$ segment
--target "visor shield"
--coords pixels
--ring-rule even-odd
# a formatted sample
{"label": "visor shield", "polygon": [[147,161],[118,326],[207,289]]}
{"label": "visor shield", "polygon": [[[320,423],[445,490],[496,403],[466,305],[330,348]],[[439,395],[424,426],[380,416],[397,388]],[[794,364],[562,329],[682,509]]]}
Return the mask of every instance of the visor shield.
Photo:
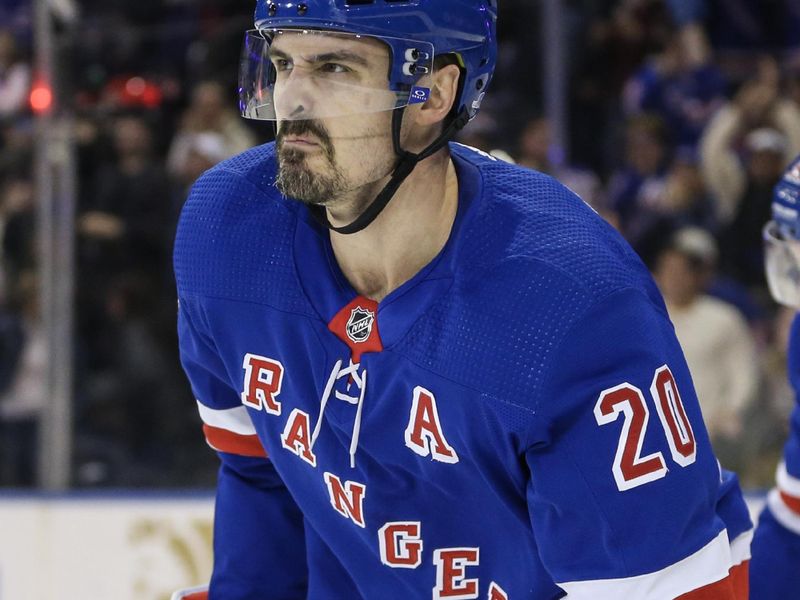
{"label": "visor shield", "polygon": [[781,304],[791,307],[800,309],[800,241],[792,239],[784,239],[779,230],[777,223],[771,221],[764,227],[763,234],[765,249],[765,267],[769,288],[774,299]]}
{"label": "visor shield", "polygon": [[433,69],[433,45],[412,40],[375,38],[353,34],[316,30],[287,29],[283,30],[253,30],[246,33],[240,68],[240,111],[245,118],[272,121],[319,119],[390,111],[406,106],[427,101],[431,89],[418,85],[421,78]]}

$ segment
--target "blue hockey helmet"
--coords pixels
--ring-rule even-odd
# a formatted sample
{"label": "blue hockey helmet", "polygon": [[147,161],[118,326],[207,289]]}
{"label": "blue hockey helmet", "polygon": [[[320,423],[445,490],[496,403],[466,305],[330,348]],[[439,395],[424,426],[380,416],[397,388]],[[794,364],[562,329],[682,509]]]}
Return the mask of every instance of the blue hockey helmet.
{"label": "blue hockey helmet", "polygon": [[800,155],[789,166],[774,189],[772,205],[772,220],[764,227],[765,257],[765,268],[770,291],[777,302],[795,308],[800,308]]}
{"label": "blue hockey helmet", "polygon": [[426,101],[430,90],[419,83],[420,79],[431,70],[435,56],[452,55],[463,71],[454,113],[465,122],[476,115],[495,68],[497,52],[496,30],[497,0],[300,0],[258,0],[255,15],[255,31],[247,33],[240,80],[240,105],[243,116],[263,120],[282,120],[293,117],[285,111],[279,117],[273,92],[277,75],[271,46],[279,35],[287,33],[309,35],[305,48],[315,48],[320,32],[352,40],[372,37],[383,42],[389,47],[389,65],[388,87],[365,89],[361,83],[327,76],[321,94],[330,97],[339,91],[349,102],[318,102],[311,112],[307,110],[296,118],[310,118],[391,110]]}

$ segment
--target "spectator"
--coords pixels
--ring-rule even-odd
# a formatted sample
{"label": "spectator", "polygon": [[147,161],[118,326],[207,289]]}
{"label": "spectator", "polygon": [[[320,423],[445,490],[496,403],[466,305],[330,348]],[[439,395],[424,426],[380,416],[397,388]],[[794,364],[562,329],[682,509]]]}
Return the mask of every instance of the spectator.
{"label": "spectator", "polygon": [[195,136],[199,133],[216,133],[224,140],[224,159],[237,154],[255,145],[257,139],[243,123],[241,118],[229,107],[233,106],[223,88],[218,82],[207,81],[199,84],[193,91],[190,105],[183,117],[181,127],[173,139],[169,152],[167,161],[169,173],[179,181],[184,181],[190,171],[191,151],[196,144]]}
{"label": "spectator", "polygon": [[656,113],[663,118],[677,145],[695,146],[711,116],[724,100],[725,80],[711,60],[710,48],[699,27],[690,27],[673,35],[664,50],[644,64],[627,82],[623,95],[623,104],[628,115],[646,112]]}
{"label": "spectator", "polygon": [[[36,483],[37,463],[37,438],[41,413],[45,409],[47,393],[45,388],[47,361],[45,334],[40,321],[37,278],[32,272],[26,272],[20,279],[14,294],[14,307],[21,318],[20,325],[25,338],[16,360],[17,365],[8,387],[0,397],[0,480],[4,485],[21,486],[32,486]],[[12,331],[12,335],[19,334]]]}
{"label": "spectator", "polygon": [[635,244],[635,249],[646,264],[652,265],[665,240],[678,228],[690,226],[697,226],[713,232],[716,225],[713,212],[713,205],[706,191],[699,169],[697,154],[691,147],[684,147],[676,150],[673,158],[663,178],[663,184],[659,179],[651,184],[651,195],[645,197],[647,201],[637,205],[628,220],[626,234]]}
{"label": "spectator", "polygon": [[669,146],[663,121],[657,115],[640,115],[631,118],[628,122],[625,134],[625,165],[612,176],[608,186],[608,196],[610,207],[620,216],[621,230],[628,240],[635,248],[644,238],[649,228],[652,224],[651,213],[660,211],[660,207],[666,203],[667,168],[669,164]]}
{"label": "spectator", "polygon": [[713,204],[708,194],[701,174],[698,154],[692,147],[682,147],[677,149],[667,173],[664,203],[660,207],[660,216],[668,218],[675,226],[694,225],[699,226],[711,231],[716,228],[716,222],[713,210]]}
{"label": "spectator", "polygon": [[758,387],[759,376],[753,338],[744,320],[733,307],[706,294],[705,290],[713,273],[719,252],[712,236],[701,228],[691,227],[678,230],[655,262],[654,276],[663,295],[678,338],[684,351],[712,442],[723,466],[730,468],[738,467],[740,459],[736,449],[743,433],[743,415],[753,400]]}
{"label": "spectator", "polygon": [[37,252],[35,232],[35,203],[33,183],[24,177],[16,175],[7,179],[5,185],[1,186],[2,194],[0,198],[0,229],[2,240],[2,270],[0,274],[0,286],[12,287],[22,272],[32,270],[35,266],[35,259]]}
{"label": "spectator", "polygon": [[163,266],[168,261],[169,237],[172,227],[172,215],[169,197],[169,183],[166,174],[153,154],[152,129],[142,117],[126,116],[114,121],[114,140],[115,160],[100,169],[91,188],[93,192],[85,203],[78,220],[78,228],[82,241],[84,258],[93,269],[112,264],[114,273],[122,266],[150,270],[155,265]]}
{"label": "spectator", "polygon": [[101,345],[101,332],[105,330],[108,318],[106,298],[112,278],[128,273],[145,272],[154,280],[153,291],[169,303],[168,284],[170,236],[173,229],[174,215],[170,193],[170,183],[161,165],[153,155],[152,132],[145,119],[135,116],[125,116],[114,120],[114,154],[112,162],[100,167],[84,198],[77,218],[78,238],[77,252],[78,302],[79,308],[77,326],[86,350],[89,370],[100,369],[107,363],[109,351]]}
{"label": "spectator", "polygon": [[770,217],[773,188],[779,179],[786,164],[787,156],[787,139],[775,129],[761,128],[749,133],[744,141],[742,156],[745,163],[744,174],[746,178],[746,184],[731,221],[721,232],[721,246],[725,271],[747,286],[765,289],[765,280],[763,272],[763,249],[762,226]]}
{"label": "spectator", "polygon": [[26,110],[31,81],[31,73],[29,65],[20,59],[15,39],[11,32],[0,28],[0,120],[13,118]]}
{"label": "spectator", "polygon": [[620,121],[620,94],[626,82],[647,57],[662,47],[670,32],[663,5],[659,0],[625,0],[596,3],[583,3],[584,10],[590,10],[594,13],[586,28],[583,44],[571,49],[569,54],[575,54],[580,62],[576,69],[570,108],[570,145],[575,159],[589,166],[604,177],[617,166],[615,132]]}
{"label": "spectator", "polygon": [[736,216],[749,184],[748,169],[744,168],[745,158],[742,153],[744,138],[753,130],[766,127],[774,129],[786,136],[785,161],[800,153],[800,109],[790,100],[781,96],[778,66],[774,60],[768,57],[761,60],[757,74],[742,86],[733,100],[724,105],[713,118],[705,131],[700,145],[703,176],[715,202],[717,217],[722,224],[730,223]]}

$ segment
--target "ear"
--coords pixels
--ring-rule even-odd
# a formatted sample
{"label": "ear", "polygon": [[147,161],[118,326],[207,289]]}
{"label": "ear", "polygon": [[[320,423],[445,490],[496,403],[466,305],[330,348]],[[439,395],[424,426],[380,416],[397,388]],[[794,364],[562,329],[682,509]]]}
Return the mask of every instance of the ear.
{"label": "ear", "polygon": [[451,64],[442,67],[433,72],[430,76],[431,93],[429,98],[417,111],[414,119],[418,125],[430,126],[444,121],[450,112],[457,98],[460,73],[459,67]]}

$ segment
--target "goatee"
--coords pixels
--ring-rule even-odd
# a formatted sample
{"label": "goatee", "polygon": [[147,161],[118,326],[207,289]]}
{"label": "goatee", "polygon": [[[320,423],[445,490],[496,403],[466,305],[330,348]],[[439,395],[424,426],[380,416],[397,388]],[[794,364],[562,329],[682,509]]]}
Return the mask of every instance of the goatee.
{"label": "goatee", "polygon": [[[327,131],[320,125],[312,121],[290,121],[284,123],[278,134],[276,144],[278,160],[278,173],[275,185],[284,196],[295,199],[307,204],[324,206],[346,189],[346,184],[336,164],[335,154]],[[306,152],[297,148],[285,148],[285,139],[287,135],[303,135],[309,133],[317,137],[326,164],[321,172],[315,172],[310,169]]]}

